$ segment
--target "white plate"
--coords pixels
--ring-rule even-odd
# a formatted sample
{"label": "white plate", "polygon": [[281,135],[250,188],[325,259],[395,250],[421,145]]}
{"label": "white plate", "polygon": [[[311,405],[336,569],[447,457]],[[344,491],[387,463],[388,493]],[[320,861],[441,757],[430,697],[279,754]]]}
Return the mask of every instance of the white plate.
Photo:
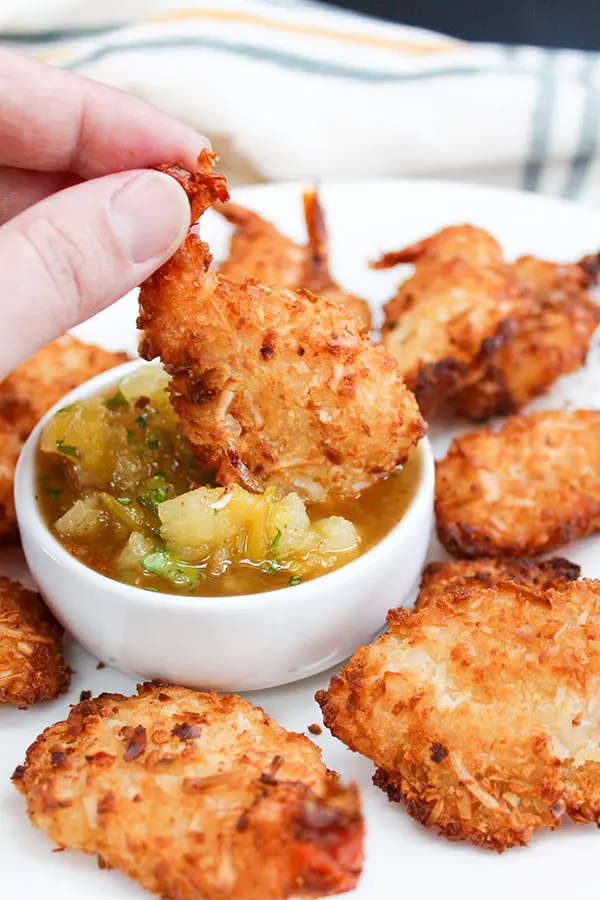
{"label": "white plate", "polygon": [[[446,225],[468,221],[487,228],[500,240],[509,259],[526,252],[569,262],[600,248],[600,213],[553,199],[488,188],[418,181],[364,181],[323,184],[321,191],[331,235],[333,272],[347,288],[370,299],[375,310],[389,297],[403,274],[400,270],[370,273],[365,264],[385,249],[397,248]],[[465,845],[452,844],[421,827],[371,785],[372,763],[351,752],[325,732],[314,740],[323,748],[325,763],[361,786],[367,825],[366,862],[359,888],[351,896],[357,900],[396,900],[400,897],[436,900],[440,897],[468,900],[503,900],[527,896],[547,900],[588,892],[598,853],[598,831],[595,827],[567,825],[555,833],[544,832],[535,837],[529,849],[512,849],[501,856]],[[73,644],[67,646],[68,659],[76,672],[69,695],[29,711],[0,708],[0,869],[3,887],[0,896],[9,900],[29,900],[40,895],[46,900],[62,900],[66,896],[80,896],[88,900],[142,900],[143,890],[119,872],[98,870],[94,858],[74,852],[52,854],[50,841],[28,824],[23,800],[7,781],[14,768],[23,761],[25,750],[46,725],[64,717],[82,690],[134,692],[134,680],[112,669],[96,670],[96,661]],[[257,693],[249,696],[288,728],[301,731],[321,718],[312,695],[328,683],[328,673],[284,688]],[[300,240],[304,239],[299,184],[245,188],[235,192],[235,199],[268,216],[283,230]],[[131,295],[77,330],[79,337],[115,349],[135,350],[135,297]],[[600,408],[600,343],[597,337],[586,368],[564,379],[537,406],[557,407],[567,405]],[[578,541],[560,552],[582,565],[585,576],[600,577],[600,536]],[[217,216],[207,215],[201,231],[218,257],[225,251],[228,229]],[[465,426],[449,419],[432,427],[435,451],[441,456],[451,435]],[[27,579],[18,551],[0,553],[0,572]],[[439,546],[432,546],[432,556],[441,557]]]}

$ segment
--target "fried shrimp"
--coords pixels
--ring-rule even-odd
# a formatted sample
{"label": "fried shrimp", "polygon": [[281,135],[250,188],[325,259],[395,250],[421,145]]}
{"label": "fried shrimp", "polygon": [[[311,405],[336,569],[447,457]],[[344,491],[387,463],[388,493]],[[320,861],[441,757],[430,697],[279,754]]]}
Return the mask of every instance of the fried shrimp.
{"label": "fried shrimp", "polygon": [[580,567],[561,557],[553,557],[546,560],[523,559],[509,560],[486,558],[473,561],[463,560],[430,563],[423,571],[419,593],[415,606],[416,611],[428,604],[448,597],[449,591],[462,586],[467,588],[473,583],[494,588],[500,581],[510,581],[537,591],[551,589],[561,590],[580,576]]}
{"label": "fried shrimp", "polygon": [[[159,356],[172,378],[171,389],[174,407],[202,465],[215,468],[222,483],[238,481],[255,491],[270,483],[296,490],[308,499],[319,500],[328,494],[354,495],[403,462],[426,430],[414,399],[404,384],[396,363],[382,346],[373,346],[360,322],[329,299],[260,284],[251,278],[239,285],[210,270],[211,257],[208,247],[192,232],[174,256],[141,286],[139,327],[143,335],[140,352],[148,360]],[[197,213],[227,196],[224,180],[213,172],[213,156],[203,152],[194,184],[203,186],[195,199]]]}
{"label": "fried shrimp", "polygon": [[318,748],[303,735],[287,732],[261,710],[237,696],[198,693],[179,687],[146,683],[133,698],[110,693],[74,706],[67,720],[47,728],[28,751],[24,766],[17,767],[12,779],[26,797],[30,819],[61,847],[69,846],[98,856],[101,866],[121,869],[150,891],[175,900],[277,900],[290,896],[313,897],[354,889],[362,867],[363,825],[356,788],[342,788],[336,775],[323,765]]}
{"label": "fried shrimp", "polygon": [[536,829],[558,827],[565,811],[577,822],[600,822],[600,582],[583,580],[540,593],[511,582],[499,582],[493,587],[473,581],[449,588],[447,597],[425,605],[418,613],[399,608],[388,613],[389,631],[370,646],[361,647],[328,689],[317,694],[327,728],[351,749],[369,757],[378,768],[373,781],[394,801],[402,801],[411,816],[452,840],[465,840],[496,851],[527,843]]}
{"label": "fried shrimp", "polygon": [[26,438],[39,419],[58,401],[77,386],[106,370],[126,362],[129,358],[127,354],[110,352],[93,345],[84,344],[69,335],[65,335],[45,347],[9,375],[0,385],[0,421],[9,424],[22,438]]}
{"label": "fried shrimp", "polygon": [[531,314],[532,300],[521,287],[512,269],[504,262],[499,244],[485,231],[468,225],[447,228],[400,251],[385,254],[380,260],[372,264],[372,268],[387,268],[402,263],[414,263],[414,274],[400,286],[396,295],[385,307],[385,320],[382,332],[383,344],[397,360],[408,385],[414,391],[424,416],[431,416],[440,402],[454,395],[481,376],[487,360],[515,330],[519,320]]}
{"label": "fried shrimp", "polygon": [[10,704],[22,707],[31,706],[40,701],[54,699],[69,688],[71,670],[65,662],[62,653],[62,642],[63,630],[42,601],[39,595],[6,578],[0,578],[0,704]]}
{"label": "fried shrimp", "polygon": [[448,551],[458,557],[476,558],[484,556],[519,557],[545,552],[600,529],[600,411],[580,410],[574,412],[552,411],[509,418],[499,430],[484,427],[453,440],[446,457],[437,464],[435,506],[438,536]]}
{"label": "fried shrimp", "polygon": [[92,345],[86,345],[67,335],[48,345],[19,367],[0,383],[0,544],[18,541],[18,532],[13,497],[14,476],[18,457],[25,441],[39,420],[63,396],[90,378],[127,360],[127,355],[122,353],[112,353]]}
{"label": "fried shrimp", "polygon": [[531,293],[535,305],[531,314],[519,322],[518,330],[488,359],[483,375],[457,395],[454,402],[457,410],[476,420],[483,420],[492,416],[516,412],[537,396],[544,394],[559,377],[580,368],[585,361],[593,333],[600,323],[600,306],[590,298],[589,287],[596,282],[598,271],[598,257],[588,257],[575,265],[560,265],[531,257],[523,257],[514,264],[514,271],[521,284]]}
{"label": "fried shrimp", "polygon": [[232,237],[229,257],[219,265],[219,272],[232,281],[244,282],[248,276],[264,284],[272,285],[294,291],[304,288],[321,297],[328,297],[356,315],[369,329],[371,325],[371,314],[367,302],[344,291],[333,279],[330,273],[327,234],[324,216],[316,190],[304,192],[303,198],[308,237],[308,245],[301,245],[281,233],[270,223],[254,212],[232,203],[216,204],[214,208],[236,227]]}
{"label": "fried shrimp", "polygon": [[14,499],[14,481],[17,463],[23,444],[23,440],[9,428],[0,423],[0,545],[14,543],[18,538],[17,522]]}

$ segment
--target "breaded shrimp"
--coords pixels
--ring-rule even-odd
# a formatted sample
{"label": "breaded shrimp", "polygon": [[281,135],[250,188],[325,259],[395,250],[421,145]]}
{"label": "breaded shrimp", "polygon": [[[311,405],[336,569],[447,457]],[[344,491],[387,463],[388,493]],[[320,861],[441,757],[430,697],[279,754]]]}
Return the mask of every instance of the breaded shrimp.
{"label": "breaded shrimp", "polygon": [[553,557],[546,560],[523,559],[507,560],[491,558],[484,558],[476,560],[462,560],[430,563],[423,571],[420,588],[415,607],[416,612],[429,603],[447,598],[454,589],[463,586],[467,588],[474,583],[494,588],[500,581],[511,581],[536,591],[551,589],[561,590],[580,576],[580,567],[561,557]]}
{"label": "breaded shrimp", "polygon": [[[192,232],[174,256],[141,286],[139,327],[143,334],[140,353],[147,360],[159,356],[172,378],[172,402],[203,466],[216,468],[221,483],[238,481],[255,491],[270,483],[296,490],[309,499],[318,500],[330,493],[347,496],[357,493],[403,462],[426,430],[414,399],[403,383],[397,364],[382,346],[373,346],[359,321],[328,299],[260,284],[251,278],[239,285],[210,270],[211,257],[208,247]],[[203,152],[194,184],[203,186],[195,198],[196,212],[227,196],[224,180],[213,172],[213,156]]]}
{"label": "breaded shrimp", "polygon": [[244,282],[248,276],[254,278],[262,283],[294,291],[302,288],[335,301],[357,316],[369,329],[371,325],[371,315],[369,307],[365,301],[346,292],[333,279],[329,270],[327,235],[324,217],[316,189],[304,193],[303,198],[308,237],[308,245],[301,245],[281,233],[270,223],[254,212],[232,203],[216,204],[214,208],[235,226],[228,258],[219,265],[219,272],[232,281]]}
{"label": "breaded shrimp", "polygon": [[550,411],[509,418],[499,430],[484,427],[453,440],[446,457],[437,464],[435,506],[439,538],[449,552],[458,557],[476,558],[484,556],[519,557],[546,552],[600,528],[600,411],[580,410],[574,412]]}
{"label": "breaded shrimp", "polygon": [[62,652],[62,642],[63,630],[42,601],[39,595],[6,578],[0,578],[0,704],[10,704],[22,707],[32,706],[39,701],[53,699],[68,689],[72,670],[65,663]]}
{"label": "breaded shrimp", "polygon": [[0,422],[0,545],[18,542],[18,532],[14,498],[14,480],[18,458],[23,446],[23,440],[7,426]]}
{"label": "breaded shrimp", "polygon": [[544,394],[559,377],[580,368],[585,361],[591,338],[600,321],[600,306],[590,298],[589,289],[597,278],[598,266],[592,262],[599,257],[589,257],[574,265],[560,265],[531,257],[523,257],[514,264],[514,271],[521,284],[529,290],[535,302],[535,308],[531,314],[519,322],[518,330],[488,359],[483,375],[457,395],[454,402],[457,409],[475,420],[483,420],[492,416],[516,412],[537,396]]}
{"label": "breaded shrimp", "polygon": [[282,900],[290,895],[310,898],[353,889],[362,867],[363,825],[356,788],[342,788],[336,774],[326,769],[316,746],[304,736],[286,731],[261,710],[236,695],[218,696],[160,684],[139,686],[139,697],[106,694],[73,707],[67,720],[47,728],[28,751],[24,766],[19,766],[12,777],[15,785],[26,798],[30,819],[61,847],[72,847],[98,856],[101,866],[121,869],[150,891],[173,900]]}
{"label": "breaded shrimp", "polygon": [[488,357],[499,348],[516,327],[518,321],[528,315],[532,307],[531,298],[523,290],[510,266],[504,262],[499,244],[484,230],[468,225],[447,228],[400,251],[385,254],[379,261],[372,264],[372,268],[385,268],[402,263],[414,263],[414,274],[400,286],[395,297],[386,304],[382,337],[384,345],[397,360],[408,385],[414,391],[424,416],[431,416],[440,402],[456,393],[482,375]]}
{"label": "breaded shrimp", "polygon": [[128,357],[123,353],[112,353],[95,346],[83,344],[68,334],[45,347],[0,382],[0,544],[19,540],[13,497],[14,474],[18,457],[25,441],[39,420],[61,398],[79,385],[98,374],[126,361]]}
{"label": "breaded shrimp", "polygon": [[527,843],[536,829],[558,827],[565,811],[578,823],[600,821],[600,582],[583,580],[566,585],[562,589],[537,592],[511,582],[499,582],[492,587],[473,581],[449,589],[448,595],[414,613],[402,608],[388,613],[389,631],[370,646],[360,647],[340,675],[333,678],[327,691],[317,693],[326,725],[346,746],[367,756],[378,766],[374,781],[394,801],[402,801],[410,815],[452,840],[467,840],[482,847],[499,851]]}

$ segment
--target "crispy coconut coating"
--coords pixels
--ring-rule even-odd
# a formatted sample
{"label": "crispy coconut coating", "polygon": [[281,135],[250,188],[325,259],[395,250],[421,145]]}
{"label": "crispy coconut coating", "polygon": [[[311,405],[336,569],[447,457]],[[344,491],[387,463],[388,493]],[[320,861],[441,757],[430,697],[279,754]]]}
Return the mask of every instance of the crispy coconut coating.
{"label": "crispy coconut coating", "polygon": [[530,257],[523,257],[515,263],[514,270],[518,279],[531,292],[535,305],[533,312],[519,323],[517,330],[488,360],[482,377],[459,393],[455,400],[456,408],[475,420],[483,420],[492,416],[516,412],[536,397],[545,393],[558,378],[581,367],[585,361],[593,333],[600,323],[600,306],[590,298],[589,288],[595,282],[598,270],[592,264],[592,256],[575,265],[560,265]]}
{"label": "crispy coconut coating", "polygon": [[316,190],[305,192],[303,197],[308,236],[308,243],[302,246],[281,233],[270,223],[254,212],[232,203],[216,204],[215,208],[235,227],[231,242],[229,257],[219,265],[219,272],[232,281],[243,282],[250,276],[264,284],[272,285],[294,291],[303,288],[315,294],[333,300],[354,314],[370,329],[371,315],[367,302],[344,291],[333,279],[329,270],[328,240],[324,216]]}
{"label": "crispy coconut coating", "polygon": [[415,606],[415,611],[420,609],[427,604],[448,597],[449,591],[461,586],[469,587],[473,583],[493,587],[501,581],[511,581],[537,591],[543,591],[551,588],[561,590],[580,576],[580,567],[561,557],[553,557],[546,560],[522,559],[505,559],[485,558],[477,560],[461,560],[430,563],[423,571],[419,593]]}
{"label": "crispy coconut coating", "polygon": [[127,354],[110,352],[93,345],[84,344],[69,335],[65,335],[45,347],[9,375],[0,385],[0,422],[5,421],[24,439],[47,411],[64,396],[79,385],[106,370],[128,361]]}
{"label": "crispy coconut coating", "polygon": [[386,347],[398,361],[408,385],[414,391],[424,416],[432,415],[438,404],[480,377],[490,355],[495,352],[515,329],[518,321],[531,313],[532,302],[503,258],[500,246],[486,231],[468,225],[447,228],[400,251],[386,254],[371,267],[386,268],[402,263],[414,263],[414,274],[400,286],[396,295],[386,306],[382,338]]}
{"label": "crispy coconut coating", "polygon": [[150,891],[175,900],[277,900],[290,896],[313,897],[354,889],[362,866],[363,825],[356,788],[341,788],[337,775],[324,767],[318,749],[304,736],[286,731],[264,713],[238,696],[198,693],[179,687],[147,683],[136,698],[107,693],[74,706],[67,720],[48,727],[28,750],[25,765],[18,767],[12,779],[25,796],[31,821],[58,844],[98,855],[101,866],[120,868]]}
{"label": "crispy coconut coating", "polygon": [[[329,492],[340,495],[354,495],[403,462],[426,430],[413,396],[405,387],[397,364],[382,346],[373,346],[360,322],[327,298],[318,298],[307,292],[264,286],[250,278],[239,285],[210,270],[211,256],[207,246],[193,232],[173,257],[141,286],[139,327],[143,334],[140,352],[146,360],[159,356],[172,377],[173,404],[202,464],[217,469],[221,483],[237,481],[256,491],[271,483],[296,490],[309,499],[321,499]],[[227,195],[223,179],[213,172],[213,156],[205,152],[200,158],[195,184],[203,183],[205,193],[196,195],[196,211]]]}
{"label": "crispy coconut coating", "polygon": [[0,422],[0,545],[13,543],[18,541],[18,532],[13,490],[15,473],[19,455],[23,446],[23,440],[6,425]]}
{"label": "crispy coconut coating", "polygon": [[40,701],[55,698],[68,689],[72,672],[62,656],[62,642],[63,630],[46,607],[38,594],[24,588],[18,583],[0,577],[0,704],[4,703],[24,707],[31,706]]}
{"label": "crispy coconut coating", "polygon": [[482,428],[455,439],[450,446],[447,456],[437,464],[435,508],[438,536],[448,551],[457,557],[476,558],[484,556],[515,557],[534,555],[551,550],[600,529],[600,411],[578,410],[573,412],[550,411],[509,418],[500,429]]}
{"label": "crispy coconut coating", "polygon": [[128,360],[126,354],[108,352],[98,347],[84,344],[67,335],[48,345],[19,367],[0,383],[0,544],[18,542],[18,532],[13,497],[14,474],[18,457],[26,439],[41,417],[57,402],[74,388],[98,374]]}
{"label": "crispy coconut coating", "polygon": [[388,613],[389,631],[372,645],[359,648],[347,666],[317,696],[327,727],[348,747],[369,757],[378,768],[374,781],[394,801],[402,801],[413,818],[453,840],[464,840],[497,851],[528,842],[535,829],[558,826],[565,811],[578,822],[600,821],[600,581],[575,581],[558,591],[535,592],[511,582],[498,582],[493,588],[474,581],[449,589],[447,597],[413,612],[401,608]]}

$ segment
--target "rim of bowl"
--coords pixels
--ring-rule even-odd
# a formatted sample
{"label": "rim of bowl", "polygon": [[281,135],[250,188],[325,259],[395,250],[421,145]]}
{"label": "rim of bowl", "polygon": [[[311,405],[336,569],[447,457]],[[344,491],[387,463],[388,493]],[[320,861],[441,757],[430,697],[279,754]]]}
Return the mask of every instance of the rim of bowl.
{"label": "rim of bowl", "polygon": [[377,559],[389,546],[407,537],[418,506],[430,497],[433,505],[435,463],[430,442],[427,436],[421,439],[414,451],[420,455],[419,482],[410,503],[398,523],[375,545],[349,562],[332,571],[295,586],[291,596],[287,587],[253,593],[216,596],[175,594],[151,591],[113,579],[94,570],[69,553],[53,534],[43,518],[36,497],[36,456],[40,435],[47,422],[66,404],[90,397],[117,382],[138,368],[157,364],[136,359],[98,374],[64,396],[41,419],[29,436],[20,454],[15,475],[15,500],[18,523],[23,518],[28,517],[30,529],[52,556],[65,567],[73,567],[80,577],[91,579],[100,588],[109,584],[130,602],[151,607],[169,604],[200,609],[218,607],[226,613],[242,606],[289,602],[290,596],[320,603],[326,579],[328,588],[335,589],[334,579],[340,582],[362,569],[377,565]]}

